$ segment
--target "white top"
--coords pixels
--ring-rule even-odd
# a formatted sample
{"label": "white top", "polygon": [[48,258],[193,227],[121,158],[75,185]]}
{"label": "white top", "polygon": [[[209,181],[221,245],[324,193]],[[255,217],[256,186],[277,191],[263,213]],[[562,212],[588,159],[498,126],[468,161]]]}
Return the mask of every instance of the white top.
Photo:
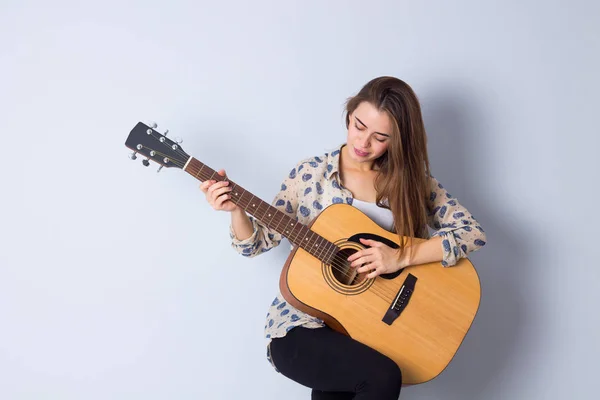
{"label": "white top", "polygon": [[392,232],[394,231],[394,221],[392,212],[388,209],[379,206],[373,202],[367,202],[356,199],[352,199],[352,206],[353,206],[360,210],[382,228]]}

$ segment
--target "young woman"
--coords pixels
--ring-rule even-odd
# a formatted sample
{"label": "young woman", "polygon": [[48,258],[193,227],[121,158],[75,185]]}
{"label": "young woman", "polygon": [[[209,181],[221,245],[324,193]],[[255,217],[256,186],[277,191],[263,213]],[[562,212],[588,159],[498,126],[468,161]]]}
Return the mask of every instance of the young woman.
{"label": "young woman", "polygon": [[[403,236],[424,238],[429,240],[394,249],[380,242],[363,240],[365,247],[348,258],[354,268],[371,278],[412,265],[440,262],[440,267],[452,267],[461,258],[483,246],[486,239],[483,229],[473,217],[430,173],[427,149],[427,140],[418,99],[411,88],[403,81],[393,77],[380,77],[370,81],[346,103],[347,141],[333,151],[300,161],[286,177],[272,205],[305,225],[331,204],[346,203],[358,208],[383,228]],[[268,340],[267,357],[276,371],[301,384],[312,388],[312,399],[398,399],[402,382],[401,371],[391,359],[375,350],[331,329],[320,320],[293,307],[279,293],[272,303],[267,316],[265,335]],[[281,243],[282,236],[242,210],[230,200],[228,182],[205,181],[200,186],[213,209],[231,212],[230,236],[233,248],[244,256],[251,257],[264,253]],[[429,235],[428,226],[436,231]]]}

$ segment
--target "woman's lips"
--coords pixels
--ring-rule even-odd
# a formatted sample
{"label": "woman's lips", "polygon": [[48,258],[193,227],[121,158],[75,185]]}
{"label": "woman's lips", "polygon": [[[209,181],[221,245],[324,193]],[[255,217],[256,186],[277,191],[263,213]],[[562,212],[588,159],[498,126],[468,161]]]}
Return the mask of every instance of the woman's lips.
{"label": "woman's lips", "polygon": [[358,156],[363,157],[367,156],[370,153],[366,152],[363,152],[355,148],[354,147],[355,152]]}

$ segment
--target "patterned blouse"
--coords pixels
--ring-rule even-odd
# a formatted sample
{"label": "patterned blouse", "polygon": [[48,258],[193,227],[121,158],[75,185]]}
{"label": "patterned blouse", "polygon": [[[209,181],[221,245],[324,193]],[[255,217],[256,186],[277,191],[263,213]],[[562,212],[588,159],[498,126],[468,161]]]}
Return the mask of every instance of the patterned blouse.
{"label": "patterned blouse", "polygon": [[[279,193],[275,196],[272,205],[303,224],[309,224],[323,210],[332,204],[345,203],[352,205],[353,201],[352,192],[340,185],[339,170],[339,153],[345,143],[330,152],[302,160],[292,169],[281,185]],[[434,177],[430,175],[431,189],[428,206],[428,226],[435,230],[431,237],[438,236],[442,237],[443,259],[441,263],[445,268],[455,265],[459,259],[480,248],[486,243],[485,233],[477,221]],[[279,291],[271,305],[266,316],[265,336],[269,343],[272,338],[283,337],[290,330],[299,325],[308,328],[317,328],[325,326],[322,320],[307,314],[288,304]],[[237,240],[231,224],[229,228],[232,247],[243,256],[252,257],[266,252],[280,244],[283,237],[277,232],[269,228],[254,217],[249,216],[253,226],[253,234],[245,240]],[[267,348],[267,356],[270,362],[270,356]]]}

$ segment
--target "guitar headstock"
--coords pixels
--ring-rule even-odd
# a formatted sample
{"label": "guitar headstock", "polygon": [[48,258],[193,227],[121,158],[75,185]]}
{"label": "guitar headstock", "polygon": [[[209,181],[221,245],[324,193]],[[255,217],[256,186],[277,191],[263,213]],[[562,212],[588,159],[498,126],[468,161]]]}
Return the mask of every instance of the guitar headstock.
{"label": "guitar headstock", "polygon": [[140,121],[131,131],[124,145],[134,151],[129,155],[134,161],[139,153],[147,158],[143,162],[144,166],[149,166],[151,160],[161,165],[159,172],[162,167],[173,167],[182,169],[190,157],[180,146],[181,141],[174,141],[166,137],[168,130],[162,134],[156,131],[156,124],[146,125]]}

